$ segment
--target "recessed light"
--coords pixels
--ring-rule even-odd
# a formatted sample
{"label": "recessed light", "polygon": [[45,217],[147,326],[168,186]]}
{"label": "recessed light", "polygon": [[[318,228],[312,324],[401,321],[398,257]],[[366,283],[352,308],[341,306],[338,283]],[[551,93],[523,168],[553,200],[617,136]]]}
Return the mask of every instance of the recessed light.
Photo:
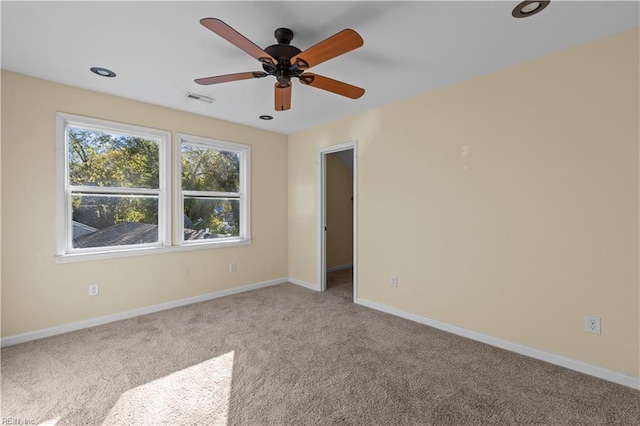
{"label": "recessed light", "polygon": [[273,118],[273,116],[267,115],[263,115],[259,116],[260,119],[265,120],[272,120]]}
{"label": "recessed light", "polygon": [[100,76],[105,77],[115,77],[116,75],[114,72],[108,69],[100,67],[93,67],[89,69],[94,73]]}
{"label": "recessed light", "polygon": [[532,16],[538,13],[544,9],[548,6],[550,2],[549,0],[545,1],[542,0],[538,1],[532,0],[528,0],[520,3],[514,8],[512,12],[512,16],[516,18],[522,18]]}

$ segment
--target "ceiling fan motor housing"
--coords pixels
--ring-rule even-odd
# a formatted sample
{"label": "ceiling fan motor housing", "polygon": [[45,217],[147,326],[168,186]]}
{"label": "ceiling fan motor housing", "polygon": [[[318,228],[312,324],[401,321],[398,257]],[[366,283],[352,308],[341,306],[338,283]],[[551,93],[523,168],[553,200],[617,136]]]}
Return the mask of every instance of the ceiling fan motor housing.
{"label": "ceiling fan motor housing", "polygon": [[263,62],[263,68],[268,74],[276,76],[276,77],[281,86],[289,86],[291,77],[298,77],[304,72],[296,67],[292,67],[290,59],[302,52],[295,46],[289,45],[293,37],[293,33],[290,29],[284,28],[278,28],[274,34],[278,43],[265,48],[264,51],[278,61],[275,67],[270,63]]}

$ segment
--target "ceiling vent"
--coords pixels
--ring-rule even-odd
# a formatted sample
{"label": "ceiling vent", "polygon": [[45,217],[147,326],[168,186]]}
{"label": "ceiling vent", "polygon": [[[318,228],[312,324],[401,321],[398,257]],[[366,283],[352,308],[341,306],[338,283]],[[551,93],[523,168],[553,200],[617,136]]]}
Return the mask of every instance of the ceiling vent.
{"label": "ceiling vent", "polygon": [[211,103],[215,100],[213,98],[206,96],[193,93],[187,92],[187,98],[193,99],[196,100],[207,103]]}

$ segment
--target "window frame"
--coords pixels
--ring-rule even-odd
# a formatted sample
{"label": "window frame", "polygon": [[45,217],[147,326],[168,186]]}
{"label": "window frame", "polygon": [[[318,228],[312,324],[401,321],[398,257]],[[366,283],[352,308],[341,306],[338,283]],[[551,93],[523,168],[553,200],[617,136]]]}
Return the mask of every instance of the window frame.
{"label": "window frame", "polygon": [[[211,247],[222,247],[247,245],[251,244],[250,195],[251,146],[237,143],[183,133],[177,133],[176,144],[174,173],[175,177],[174,186],[174,240],[177,245],[184,248]],[[182,190],[182,148],[183,144],[218,150],[235,152],[239,153],[239,219],[240,235],[236,237],[230,237],[200,240],[184,241],[184,200],[185,192],[189,194],[198,192],[218,196],[222,196],[234,193]]]}
{"label": "window frame", "polygon": [[[167,131],[66,113],[58,112],[56,116],[56,192],[57,196],[56,219],[56,256],[59,262],[78,260],[91,260],[109,257],[121,257],[171,247],[171,199],[170,195],[171,171],[170,163],[171,149],[171,132]],[[69,159],[68,128],[73,127],[138,137],[157,141],[159,146],[159,180],[157,189],[141,188],[101,187],[71,185],[69,177],[70,170]],[[154,243],[136,244],[116,246],[73,248],[72,201],[74,191],[102,195],[130,194],[158,197],[158,241]]]}

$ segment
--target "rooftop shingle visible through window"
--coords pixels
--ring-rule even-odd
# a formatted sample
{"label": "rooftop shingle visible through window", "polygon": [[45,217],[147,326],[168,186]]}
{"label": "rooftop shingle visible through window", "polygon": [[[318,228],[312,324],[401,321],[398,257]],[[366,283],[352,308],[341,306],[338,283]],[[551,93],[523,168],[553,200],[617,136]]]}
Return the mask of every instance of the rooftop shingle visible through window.
{"label": "rooftop shingle visible through window", "polygon": [[154,224],[141,223],[137,222],[126,222],[117,224],[90,234],[81,235],[73,240],[73,248],[102,247],[154,243],[158,241],[158,226]]}
{"label": "rooftop shingle visible through window", "polygon": [[[73,248],[108,247],[128,245],[156,243],[158,240],[158,226],[154,224],[150,224],[137,222],[124,222],[89,234],[85,234],[78,237],[73,240]],[[229,235],[210,233],[205,229],[190,229],[184,228],[184,240],[187,241],[228,237]]]}

